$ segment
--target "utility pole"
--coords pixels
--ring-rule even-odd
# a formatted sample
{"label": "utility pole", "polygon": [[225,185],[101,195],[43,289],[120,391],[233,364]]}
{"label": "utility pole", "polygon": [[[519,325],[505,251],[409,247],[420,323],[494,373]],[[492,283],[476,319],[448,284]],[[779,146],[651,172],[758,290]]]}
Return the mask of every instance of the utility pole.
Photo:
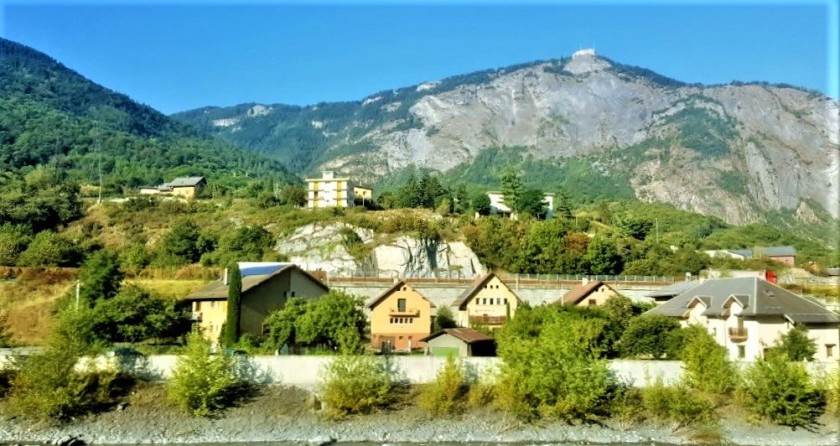
{"label": "utility pole", "polygon": [[75,304],[75,309],[77,312],[79,308],[80,292],[80,286],[81,282],[77,279],[76,285]]}
{"label": "utility pole", "polygon": [[97,141],[96,144],[98,155],[98,165],[99,187],[99,191],[98,195],[97,204],[101,204],[102,198],[102,169],[101,160],[102,162],[101,155],[101,146],[99,141]]}

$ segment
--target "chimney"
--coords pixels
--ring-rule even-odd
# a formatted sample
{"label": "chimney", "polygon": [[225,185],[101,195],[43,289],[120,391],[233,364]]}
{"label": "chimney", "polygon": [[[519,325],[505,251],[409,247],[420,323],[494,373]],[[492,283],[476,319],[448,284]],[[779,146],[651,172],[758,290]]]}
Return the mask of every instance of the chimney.
{"label": "chimney", "polygon": [[225,268],[223,272],[223,276],[222,280],[224,285],[228,285],[228,268]]}
{"label": "chimney", "polygon": [[585,285],[589,283],[589,279],[588,276],[584,276],[582,279],[582,285]]}

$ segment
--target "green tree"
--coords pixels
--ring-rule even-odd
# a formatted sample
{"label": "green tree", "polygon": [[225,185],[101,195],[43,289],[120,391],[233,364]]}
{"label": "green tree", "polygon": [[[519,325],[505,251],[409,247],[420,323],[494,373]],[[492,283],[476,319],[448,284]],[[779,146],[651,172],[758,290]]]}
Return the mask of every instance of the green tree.
{"label": "green tree", "polygon": [[451,310],[448,306],[442,306],[437,310],[436,315],[433,320],[433,324],[432,331],[434,333],[444,329],[450,328],[454,328],[457,326],[455,322],[453,314]]}
{"label": "green tree", "polygon": [[770,349],[776,350],[785,355],[792,361],[812,361],[817,349],[816,342],[808,336],[808,328],[801,324],[795,324],[793,328],[786,333],[782,335],[775,346]]}
{"label": "green tree", "polygon": [[101,250],[95,252],[88,257],[82,265],[79,271],[78,279],[80,283],[79,292],[80,300],[90,307],[94,306],[98,300],[103,300],[110,299],[118,294],[124,275],[120,268],[120,264],[116,255],[106,250]]}
{"label": "green tree", "polygon": [[629,358],[644,357],[648,356],[654,359],[662,358],[671,350],[673,333],[680,330],[680,325],[674,318],[661,315],[644,315],[631,319],[627,328],[622,335],[619,342],[619,347],[622,355]]}
{"label": "green tree", "polygon": [[501,190],[503,196],[504,202],[512,211],[517,212],[521,210],[520,203],[524,190],[524,186],[519,173],[513,166],[506,166],[502,171],[500,176]]}
{"label": "green tree", "polygon": [[544,201],[544,192],[538,189],[525,189],[520,196],[517,205],[517,211],[538,218],[544,218],[547,211],[546,203]]}
{"label": "green tree", "polygon": [[233,263],[229,268],[228,288],[227,309],[227,316],[225,328],[224,344],[229,347],[235,345],[238,340],[240,332],[241,314],[242,280],[241,274],[238,263]]}
{"label": "green tree", "polygon": [[454,197],[454,212],[458,214],[464,214],[470,207],[470,202],[468,193],[466,185],[462,182],[460,182],[455,186]]}
{"label": "green tree", "polygon": [[81,252],[77,244],[72,240],[63,235],[57,234],[51,231],[42,231],[37,234],[24,252],[19,256],[18,263],[21,266],[77,266],[82,257]]}
{"label": "green tree", "polygon": [[487,193],[483,192],[477,192],[471,196],[471,206],[474,211],[480,215],[485,216],[489,215],[491,211],[491,201]]}
{"label": "green tree", "polygon": [[267,343],[273,350],[278,350],[286,346],[293,348],[297,346],[296,326],[300,317],[307,312],[309,304],[308,300],[301,298],[290,298],[281,309],[274,312],[269,315],[265,322],[265,326],[268,331]]}
{"label": "green tree", "polygon": [[568,195],[565,191],[560,191],[555,197],[554,203],[555,211],[555,217],[563,219],[572,219],[573,217],[572,211],[570,203],[570,199]]}
{"label": "green tree", "polygon": [[299,207],[304,207],[307,202],[307,192],[304,187],[295,185],[285,185],[279,192],[280,199],[283,204],[287,204]]}
{"label": "green tree", "polygon": [[[207,254],[214,264],[225,265],[244,259],[253,260],[262,260],[265,252],[270,247],[273,237],[268,231],[261,227],[257,226],[242,226],[232,231],[227,233],[221,237],[217,250],[211,254]],[[201,260],[203,264],[206,258]]]}
{"label": "green tree", "polygon": [[826,403],[825,395],[812,384],[810,376],[801,363],[792,363],[784,353],[777,351],[766,355],[747,369],[744,375],[744,390],[748,396],[747,406],[755,413],[769,419],[776,424],[794,427],[814,427],[820,415],[824,412]]}
{"label": "green tree", "polygon": [[167,391],[169,398],[187,413],[197,416],[210,416],[232,405],[245,394],[242,390],[247,387],[237,371],[236,363],[233,356],[226,354],[211,354],[211,347],[210,342],[203,338],[196,330],[188,335],[185,353],[178,357],[171,379],[167,382]]}
{"label": "green tree", "polygon": [[592,274],[597,274],[612,275],[619,274],[623,268],[623,259],[618,249],[616,240],[606,237],[597,234],[590,242],[587,247],[587,253],[586,257]]}
{"label": "green tree", "polygon": [[11,266],[15,265],[19,257],[26,249],[31,239],[31,235],[28,227],[23,225],[18,225],[4,224],[0,226],[0,265],[7,266]]}
{"label": "green tree", "polygon": [[307,307],[307,311],[297,319],[295,326],[296,339],[301,345],[316,346],[324,346],[330,349],[348,352],[356,352],[360,349],[366,323],[366,318],[363,311],[363,303],[360,298],[337,290],[332,290],[327,294],[314,301]]}
{"label": "green tree", "polygon": [[98,301],[94,309],[93,316],[95,331],[100,339],[110,342],[138,342],[150,339],[172,338],[181,336],[189,331],[190,323],[187,313],[179,308],[174,300],[165,299],[151,294],[145,290],[134,285],[128,285],[121,288],[113,298]]}
{"label": "green tree", "polygon": [[698,325],[694,325],[686,329],[684,344],[680,355],[685,371],[685,378],[688,385],[701,391],[714,394],[729,394],[734,390],[738,375],[734,365],[727,360],[727,349],[717,343],[704,327]]}
{"label": "green tree", "polygon": [[190,220],[184,220],[175,224],[169,232],[163,238],[160,244],[159,252],[163,255],[164,262],[176,265],[194,263],[198,261],[202,253],[201,245],[199,243],[201,236],[200,229],[195,223]]}

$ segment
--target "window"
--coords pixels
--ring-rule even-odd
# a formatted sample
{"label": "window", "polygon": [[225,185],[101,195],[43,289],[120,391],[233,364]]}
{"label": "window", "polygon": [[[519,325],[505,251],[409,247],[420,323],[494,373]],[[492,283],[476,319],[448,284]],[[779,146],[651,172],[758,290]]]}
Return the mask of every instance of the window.
{"label": "window", "polygon": [[406,299],[402,298],[399,298],[397,302],[398,311],[401,312],[405,312],[406,310]]}
{"label": "window", "polygon": [[588,301],[588,305],[591,306],[596,306],[597,304],[597,300],[595,299],[589,299]]}
{"label": "window", "polygon": [[741,359],[745,358],[746,354],[745,353],[745,346],[741,345],[739,345],[738,348],[738,358]]}
{"label": "window", "polygon": [[403,336],[399,336],[399,340],[402,340],[403,338]]}
{"label": "window", "polygon": [[211,301],[210,303],[210,307],[213,308],[215,308],[217,303],[216,301]]}
{"label": "window", "polygon": [[196,301],[195,304],[195,312],[200,312],[201,310],[201,301]]}
{"label": "window", "polygon": [[834,355],[834,351],[833,353],[834,347],[834,345],[832,344],[826,344],[826,357],[829,358],[833,357]]}
{"label": "window", "polygon": [[508,300],[507,298],[503,298],[503,304],[506,305],[508,304]]}

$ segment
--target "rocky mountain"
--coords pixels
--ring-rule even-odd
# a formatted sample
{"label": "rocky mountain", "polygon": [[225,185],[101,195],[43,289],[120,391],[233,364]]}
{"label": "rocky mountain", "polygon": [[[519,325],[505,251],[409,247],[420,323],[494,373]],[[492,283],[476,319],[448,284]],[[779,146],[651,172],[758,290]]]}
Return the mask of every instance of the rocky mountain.
{"label": "rocky mountain", "polygon": [[458,76],[402,89],[380,92],[356,102],[319,104],[305,107],[253,104],[224,108],[209,107],[177,114],[176,118],[235,143],[278,158],[297,170],[313,172],[326,167],[363,178],[383,178],[409,166],[495,179],[501,159],[521,165],[526,181],[549,190],[563,188],[585,194],[609,184],[605,195],[617,193],[644,201],[669,203],[686,210],[718,216],[733,224],[783,217],[813,224],[838,218],[838,184],[840,180],[838,102],[817,93],[790,86],[748,82],[709,86],[683,83],[640,68],[623,65],[584,49],[568,58],[538,62]]}

